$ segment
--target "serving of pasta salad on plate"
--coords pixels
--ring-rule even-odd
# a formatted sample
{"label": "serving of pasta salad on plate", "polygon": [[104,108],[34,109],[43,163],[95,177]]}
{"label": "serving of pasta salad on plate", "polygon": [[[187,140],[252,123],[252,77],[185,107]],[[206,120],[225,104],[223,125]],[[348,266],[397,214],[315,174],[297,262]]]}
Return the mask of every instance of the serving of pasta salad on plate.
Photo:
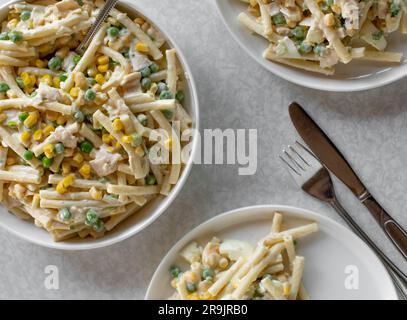
{"label": "serving of pasta salad on plate", "polygon": [[114,9],[83,55],[79,55],[74,51],[95,19],[104,2],[85,0],[42,0],[27,3],[19,2],[10,5],[7,19],[2,22],[0,37],[0,202],[19,218],[35,221],[35,225],[49,231],[57,242],[73,237],[101,237],[155,197],[168,195],[180,177],[186,155],[182,155],[182,147],[188,144],[190,138],[180,134],[191,127],[192,119],[183,107],[185,79],[175,49],[170,48],[161,32],[142,17],[133,17]]}
{"label": "serving of pasta salad on plate", "polygon": [[353,60],[379,61],[387,63],[400,63],[403,57],[402,53],[386,51],[389,34],[400,30],[403,33],[407,33],[407,9],[405,1],[400,0],[260,0],[239,0],[248,4],[248,10],[240,14],[238,18],[241,24],[254,33],[263,37],[271,43],[263,54],[264,58],[290,66],[327,75],[333,75],[335,71],[335,66],[339,63],[347,64]]}
{"label": "serving of pasta salad on plate", "polygon": [[297,240],[318,231],[318,223],[312,223],[289,229],[283,231],[283,214],[276,212],[273,217],[270,233],[260,240],[254,248],[249,242],[233,239],[219,239],[215,237],[202,247],[195,240],[186,246],[180,253],[181,258],[189,264],[189,268],[183,272],[179,266],[172,266],[169,272],[172,278],[171,285],[175,290],[170,299],[193,300],[233,300],[250,299],[273,300],[305,300],[309,298],[302,281],[303,276],[305,259],[296,253]]}

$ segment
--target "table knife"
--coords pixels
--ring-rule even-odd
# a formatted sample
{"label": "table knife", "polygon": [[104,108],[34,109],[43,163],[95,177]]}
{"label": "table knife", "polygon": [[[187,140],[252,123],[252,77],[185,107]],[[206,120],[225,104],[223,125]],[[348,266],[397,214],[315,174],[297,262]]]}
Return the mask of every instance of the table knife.
{"label": "table knife", "polygon": [[289,114],[294,125],[299,134],[312,151],[326,167],[340,179],[369,211],[384,232],[400,252],[407,260],[407,233],[382,207],[375,199],[361,181],[345,158],[329,138],[300,105],[294,102],[289,106]]}

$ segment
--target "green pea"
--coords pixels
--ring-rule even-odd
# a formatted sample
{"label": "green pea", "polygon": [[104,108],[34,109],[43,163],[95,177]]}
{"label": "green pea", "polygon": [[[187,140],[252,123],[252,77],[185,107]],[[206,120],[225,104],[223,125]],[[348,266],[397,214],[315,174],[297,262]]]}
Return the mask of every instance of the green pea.
{"label": "green pea", "polygon": [[93,224],[93,229],[97,232],[102,232],[106,229],[105,228],[103,221],[99,219],[100,220],[95,221],[97,222]]}
{"label": "green pea", "polygon": [[132,137],[132,146],[137,147],[140,145],[141,145],[142,141],[142,135],[138,133],[133,133],[131,137]]}
{"label": "green pea", "polygon": [[33,159],[34,154],[33,153],[31,150],[28,150],[24,151],[23,155],[24,159],[28,161],[29,160]]}
{"label": "green pea", "polygon": [[8,32],[3,32],[1,33],[0,34],[0,40],[9,40]]}
{"label": "green pea", "polygon": [[186,285],[187,291],[191,293],[195,292],[196,290],[197,289],[195,284],[193,283],[187,282]]}
{"label": "green pea", "polygon": [[109,27],[107,30],[107,34],[111,37],[114,37],[118,36],[119,32],[119,29],[117,27],[111,26],[113,27]]}
{"label": "green pea", "polygon": [[170,91],[166,90],[167,91],[162,91],[160,94],[159,98],[162,100],[168,99],[172,99],[173,97],[172,93]]}
{"label": "green pea", "polygon": [[90,86],[94,86],[92,85],[96,84],[96,80],[94,78],[90,77],[89,78],[88,76],[87,81]]}
{"label": "green pea", "polygon": [[319,55],[319,56],[323,54],[321,53],[323,53],[325,49],[325,45],[321,44],[319,44],[315,46],[313,50],[315,54]]}
{"label": "green pea", "polygon": [[161,93],[161,92],[165,91],[169,90],[168,89],[167,85],[163,82],[159,82],[157,85],[157,94],[160,95]]}
{"label": "green pea", "polygon": [[72,60],[75,65],[80,61],[81,57],[80,55],[74,55],[72,58]]}
{"label": "green pea", "polygon": [[61,58],[57,57],[59,56],[55,56],[49,60],[48,65],[49,69],[54,70],[54,71],[60,69],[62,62]]}
{"label": "green pea", "polygon": [[283,14],[281,12],[277,14],[272,17],[273,23],[276,25],[282,25],[286,24],[286,20]]}
{"label": "green pea", "polygon": [[24,88],[24,84],[22,78],[19,76],[17,76],[15,80],[17,84],[20,88]]}
{"label": "green pea", "polygon": [[169,120],[171,120],[172,119],[174,114],[173,110],[165,109],[167,110],[163,110],[162,112],[165,117]]}
{"label": "green pea", "polygon": [[23,36],[22,32],[14,30],[8,33],[8,35],[9,39],[13,42],[15,43],[19,42],[23,40]]}
{"label": "green pea", "polygon": [[83,4],[83,0],[76,0],[76,2],[77,2],[79,6],[83,6],[84,2]]}
{"label": "green pea", "polygon": [[149,67],[146,67],[140,71],[143,78],[149,77],[151,75],[151,71]]}
{"label": "green pea", "polygon": [[299,49],[299,53],[304,54],[306,54],[312,52],[313,46],[305,42],[302,42],[299,46],[298,51]]}
{"label": "green pea", "polygon": [[149,90],[151,88],[152,84],[152,82],[150,78],[142,78],[141,83],[142,88],[145,90]]}
{"label": "green pea", "polygon": [[51,158],[49,158],[45,156],[43,156],[41,160],[42,164],[44,168],[48,168],[52,165],[53,161],[53,159]]}
{"label": "green pea", "polygon": [[178,91],[175,96],[176,100],[179,100],[177,101],[181,102],[183,101],[185,97],[183,91]]}
{"label": "green pea", "polygon": [[391,17],[395,17],[399,14],[400,10],[400,7],[398,3],[397,3],[393,0],[391,3],[390,7]]}
{"label": "green pea", "polygon": [[148,175],[145,179],[146,184],[149,185],[155,185],[157,181],[154,175]]}
{"label": "green pea", "polygon": [[12,121],[8,121],[8,126],[11,128],[16,128],[17,126],[17,122],[15,121],[10,120]]}
{"label": "green pea", "polygon": [[214,278],[215,274],[214,270],[210,268],[207,268],[203,269],[202,273],[202,277],[205,279],[210,278]]}
{"label": "green pea", "polygon": [[90,101],[94,100],[96,96],[96,92],[92,89],[88,89],[85,93],[85,99],[86,101]]}
{"label": "green pea", "polygon": [[177,278],[181,272],[180,268],[177,266],[172,266],[169,271],[172,277],[173,278]]}
{"label": "green pea", "polygon": [[10,88],[7,84],[7,83],[2,82],[1,84],[0,82],[0,93],[6,93]]}
{"label": "green pea", "polygon": [[58,154],[62,154],[64,151],[64,145],[62,143],[58,143],[54,145],[54,151]]}
{"label": "green pea", "polygon": [[85,224],[89,226],[93,226],[99,219],[99,216],[97,212],[93,209],[89,209],[86,214]]}
{"label": "green pea", "polygon": [[153,63],[149,66],[151,73],[155,73],[159,71],[159,67],[158,64],[157,64],[153,62]]}
{"label": "green pea", "polygon": [[72,214],[68,208],[64,208],[60,210],[58,214],[59,219],[63,221],[67,221],[71,219],[72,218]]}
{"label": "green pea", "polygon": [[59,80],[62,82],[66,81],[67,79],[67,75],[65,74],[60,74],[59,76]]}
{"label": "green pea", "polygon": [[25,21],[29,20],[31,16],[31,12],[29,11],[22,11],[20,15],[20,19],[23,21]]}
{"label": "green pea", "polygon": [[148,120],[147,116],[143,114],[139,114],[138,116],[137,114],[137,118],[140,123],[144,126],[146,126],[148,122]]}
{"label": "green pea", "polygon": [[80,150],[85,153],[90,153],[92,151],[93,147],[92,143],[90,141],[84,140],[86,141],[81,142],[80,146]]}
{"label": "green pea", "polygon": [[18,119],[22,122],[28,118],[29,114],[28,112],[22,112],[18,115]]}
{"label": "green pea", "polygon": [[74,114],[74,118],[75,118],[77,122],[83,122],[85,119],[85,117],[82,111],[76,111]]}
{"label": "green pea", "polygon": [[306,34],[305,29],[304,27],[300,26],[296,26],[295,28],[291,30],[291,36],[297,40],[302,40],[304,39]]}

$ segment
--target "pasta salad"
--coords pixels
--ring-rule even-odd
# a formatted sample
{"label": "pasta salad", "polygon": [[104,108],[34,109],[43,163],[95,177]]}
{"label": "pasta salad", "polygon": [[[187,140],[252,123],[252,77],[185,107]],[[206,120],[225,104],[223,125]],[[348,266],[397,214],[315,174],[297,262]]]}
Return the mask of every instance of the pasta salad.
{"label": "pasta salad", "polygon": [[270,46],[266,49],[263,55],[266,59],[294,67],[327,75],[334,75],[336,64],[341,63],[346,64],[355,59],[360,60],[380,61],[390,63],[399,63],[402,59],[402,53],[385,51],[387,46],[387,35],[399,30],[403,33],[407,33],[407,10],[405,1],[398,0],[258,0],[239,0],[249,4],[247,12],[242,12],[237,19],[252,32],[262,36],[270,42]]}
{"label": "pasta salad", "polygon": [[282,230],[283,215],[276,212],[273,218],[271,230],[269,234],[258,242],[256,248],[246,242],[233,239],[226,239],[222,240],[215,237],[202,248],[197,242],[192,242],[181,251],[180,256],[191,265],[186,271],[182,271],[178,266],[174,266],[169,270],[172,277],[171,286],[176,290],[170,299],[193,300],[232,300],[250,299],[273,300],[304,300],[309,298],[302,282],[305,258],[296,254],[296,243],[298,239],[318,231],[318,225],[313,223],[286,230]]}
{"label": "pasta salad", "polygon": [[188,144],[190,137],[181,136],[180,132],[191,128],[192,120],[183,107],[185,82],[175,49],[169,48],[162,33],[141,17],[131,17],[115,8],[82,56],[74,51],[95,19],[104,2],[99,0],[41,0],[27,3],[22,2],[10,5],[7,20],[2,22],[0,37],[0,201],[13,213],[22,219],[33,220],[37,226],[45,229],[58,241],[73,237],[100,237],[156,197],[168,195],[180,176],[187,155],[181,156],[182,147]]}

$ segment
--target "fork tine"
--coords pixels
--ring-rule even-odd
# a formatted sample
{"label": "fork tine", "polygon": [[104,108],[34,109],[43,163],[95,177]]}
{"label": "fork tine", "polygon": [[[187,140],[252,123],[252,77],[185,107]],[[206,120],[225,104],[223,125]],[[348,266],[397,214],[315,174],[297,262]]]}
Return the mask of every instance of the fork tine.
{"label": "fork tine", "polygon": [[310,165],[299,152],[290,145],[289,148],[292,152],[296,154],[306,165],[310,166]]}
{"label": "fork tine", "polygon": [[[281,155],[279,155],[280,160],[284,162],[296,175],[301,176],[301,175],[287,160]],[[285,151],[286,150],[282,151],[285,152]]]}
{"label": "fork tine", "polygon": [[302,158],[306,159],[310,166],[322,166],[321,162],[317,159],[315,155],[305,146],[300,142],[299,141],[295,141],[295,145],[299,148],[300,151],[298,153],[302,155]]}
{"label": "fork tine", "polygon": [[[283,150],[283,152],[292,162],[292,163],[296,165],[300,170],[305,171],[305,168],[299,164],[299,162],[290,154],[285,150]],[[288,149],[292,150],[292,148],[289,144]]]}

